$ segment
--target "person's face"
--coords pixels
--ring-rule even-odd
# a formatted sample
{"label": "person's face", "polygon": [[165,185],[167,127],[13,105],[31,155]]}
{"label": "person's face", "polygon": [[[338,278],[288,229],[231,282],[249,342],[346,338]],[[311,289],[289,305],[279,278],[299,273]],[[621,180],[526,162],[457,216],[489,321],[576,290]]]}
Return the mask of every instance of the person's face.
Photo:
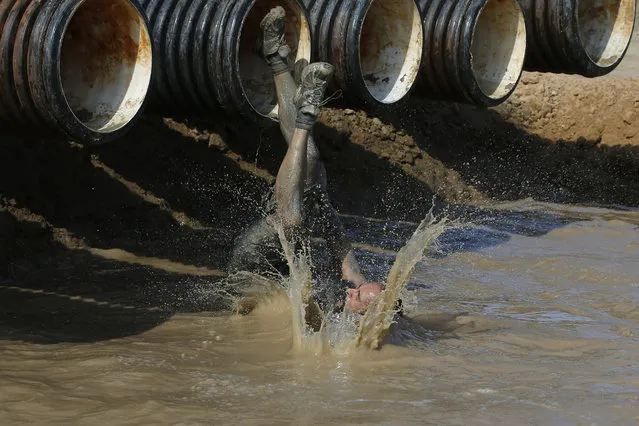
{"label": "person's face", "polygon": [[375,282],[365,284],[355,289],[347,289],[346,308],[351,311],[358,313],[363,313],[379,294],[383,289],[382,284]]}

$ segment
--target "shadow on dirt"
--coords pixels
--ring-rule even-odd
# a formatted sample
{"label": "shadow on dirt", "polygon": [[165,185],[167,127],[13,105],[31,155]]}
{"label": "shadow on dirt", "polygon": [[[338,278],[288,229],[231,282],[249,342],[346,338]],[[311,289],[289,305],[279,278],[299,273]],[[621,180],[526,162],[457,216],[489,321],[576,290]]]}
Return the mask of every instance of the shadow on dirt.
{"label": "shadow on dirt", "polygon": [[0,339],[25,340],[38,343],[91,342],[135,335],[159,325],[176,313],[186,312],[218,311],[229,308],[228,299],[223,299],[215,291],[213,278],[193,276],[172,273],[137,265],[130,265],[98,258],[81,251],[70,250],[49,259],[41,261],[36,270],[24,275],[20,280],[0,280]]}
{"label": "shadow on dirt", "polygon": [[450,104],[412,99],[397,109],[380,113],[381,119],[411,135],[419,147],[459,173],[467,183],[476,187],[491,198],[498,200],[514,200],[531,197],[539,201],[567,203],[639,206],[639,146],[605,146],[596,141],[585,140],[553,142],[537,137],[507,122],[494,110],[481,109],[466,105]]}
{"label": "shadow on dirt", "polygon": [[[141,256],[157,257],[193,265],[224,269],[233,239],[259,214],[262,199],[276,174],[286,147],[276,128],[261,130],[232,121],[209,124],[180,120],[169,126],[164,120],[149,115],[125,139],[106,146],[91,147],[3,133],[0,152],[0,277],[8,277],[0,286],[0,338],[49,343],[69,341],[87,342],[133,335],[160,324],[176,312],[212,311],[220,308],[213,290],[215,279],[175,273],[99,258],[77,247],[120,248]],[[317,129],[317,141],[328,171],[330,195],[340,212],[361,217],[377,217],[389,221],[419,221],[427,214],[435,193],[446,199],[473,200],[475,188],[496,199],[516,199],[526,197],[559,202],[639,204],[639,155],[635,148],[606,148],[588,142],[551,144],[503,122],[495,112],[413,100],[401,111],[379,113],[381,120],[367,128],[348,127],[340,109]],[[396,249],[412,231],[410,223],[393,234],[388,226],[373,226],[360,219],[344,219],[355,241]],[[460,236],[470,241],[450,246],[450,251],[473,250],[507,241],[509,233],[531,232],[514,226],[504,231],[497,225],[485,235]],[[414,139],[413,157],[399,161],[404,149],[384,129],[384,123],[393,124],[399,139]],[[451,217],[472,218],[483,213],[473,206],[448,207],[441,202],[437,205]],[[550,218],[539,236],[568,222]]]}

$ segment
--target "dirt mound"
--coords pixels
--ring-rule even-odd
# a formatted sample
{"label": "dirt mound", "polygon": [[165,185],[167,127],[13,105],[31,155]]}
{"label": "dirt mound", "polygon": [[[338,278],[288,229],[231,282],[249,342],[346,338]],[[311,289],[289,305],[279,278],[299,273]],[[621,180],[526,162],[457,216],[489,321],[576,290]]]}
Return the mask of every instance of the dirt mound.
{"label": "dirt mound", "polygon": [[519,86],[511,98],[504,104],[496,109],[505,119],[540,137],[551,140],[584,141],[609,145],[639,144],[639,79],[619,78],[588,79],[583,77],[560,75],[544,75],[537,73],[527,73],[523,77]]}

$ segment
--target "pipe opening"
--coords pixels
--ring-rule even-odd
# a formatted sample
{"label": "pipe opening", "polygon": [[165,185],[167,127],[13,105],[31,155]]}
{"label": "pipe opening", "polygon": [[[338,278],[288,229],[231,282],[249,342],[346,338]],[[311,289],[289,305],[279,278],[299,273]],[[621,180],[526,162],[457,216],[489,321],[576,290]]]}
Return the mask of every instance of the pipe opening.
{"label": "pipe opening", "polygon": [[87,0],[81,3],[70,19],[63,38],[60,63],[60,72],[63,91],[68,104],[76,118],[85,126],[94,132],[105,133],[116,131],[130,122],[140,109],[147,93],[151,77],[152,57],[150,38],[143,18],[135,7],[127,0]]}
{"label": "pipe opening", "polygon": [[488,97],[492,99],[500,99],[506,96],[514,89],[522,72],[526,50],[526,28],[523,14],[516,0],[487,0],[478,17],[474,31],[471,46],[471,61],[474,77],[481,91]]}
{"label": "pipe opening", "polygon": [[628,45],[632,34],[635,15],[635,0],[579,0],[578,5],[578,17],[579,35],[584,51],[593,62],[601,67],[608,67],[615,64],[621,60]]}
{"label": "pipe opening", "polygon": [[286,10],[286,38],[291,51],[289,58],[295,58],[290,67],[298,72],[311,61],[311,40],[309,24],[300,5],[294,0],[261,0],[255,2],[251,8],[243,24],[240,43],[239,62],[240,77],[245,95],[253,109],[261,115],[273,118],[278,116],[278,106],[276,92],[272,74],[270,68],[264,61],[259,52],[259,42],[262,37],[260,23],[264,16],[273,8],[280,5]]}
{"label": "pipe opening", "polygon": [[420,14],[414,0],[374,0],[368,10],[363,23],[360,40],[360,60],[362,76],[369,92],[376,100],[382,103],[389,104],[399,101],[409,92],[417,77],[421,61],[423,41],[422,26]]}

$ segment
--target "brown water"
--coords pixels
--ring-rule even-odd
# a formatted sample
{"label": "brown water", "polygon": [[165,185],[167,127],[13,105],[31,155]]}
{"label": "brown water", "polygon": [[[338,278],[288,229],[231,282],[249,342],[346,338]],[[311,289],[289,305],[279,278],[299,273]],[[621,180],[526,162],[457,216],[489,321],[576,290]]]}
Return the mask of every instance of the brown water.
{"label": "brown water", "polygon": [[377,349],[382,345],[395,321],[399,308],[396,303],[404,294],[414,268],[423,258],[425,251],[429,250],[439,237],[446,229],[446,218],[436,221],[431,211],[426,218],[421,222],[411,237],[398,253],[385,281],[385,289],[368,308],[359,322],[356,343],[357,347]]}
{"label": "brown water", "polygon": [[[40,344],[36,329],[17,326],[9,320],[17,315],[26,324],[43,309],[52,309],[52,319],[63,314],[55,303],[45,304],[32,297],[19,307],[8,306],[0,326],[0,392],[1,424],[304,424],[357,423],[463,425],[636,425],[639,419],[639,210],[601,209],[521,202],[467,214],[469,225],[447,231],[440,238],[440,251],[416,267],[403,299],[406,315],[391,329],[389,340],[380,350],[322,351],[295,349],[290,305],[282,295],[247,316],[206,313],[175,314],[126,337],[96,339],[91,343],[68,343],[64,333],[46,339],[63,343]],[[345,223],[359,244],[381,248],[360,253],[369,275],[386,276],[395,258],[388,252],[399,250],[418,225],[347,218]],[[133,308],[85,303],[76,307],[79,318],[95,310],[119,325],[140,313]],[[16,284],[4,283],[0,295],[22,294]],[[99,316],[83,324],[101,337]],[[65,311],[65,320],[77,327],[73,315]],[[116,275],[117,271],[104,271],[103,276]],[[80,272],[69,270],[69,280]]]}

